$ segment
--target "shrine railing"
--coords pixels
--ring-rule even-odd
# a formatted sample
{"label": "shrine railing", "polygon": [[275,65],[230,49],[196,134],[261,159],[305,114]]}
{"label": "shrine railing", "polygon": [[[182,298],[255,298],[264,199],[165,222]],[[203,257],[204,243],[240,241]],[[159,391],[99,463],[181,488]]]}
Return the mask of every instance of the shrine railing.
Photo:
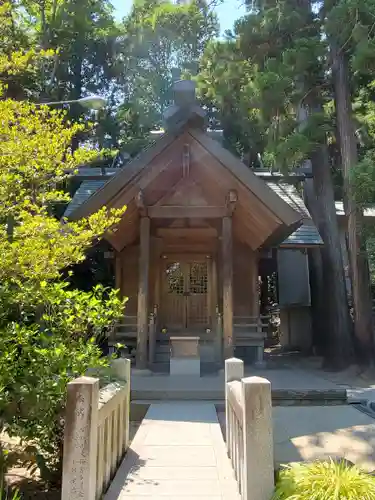
{"label": "shrine railing", "polygon": [[90,377],[81,377],[69,383],[67,389],[67,397],[64,442],[62,496],[64,500],[79,498],[83,500],[99,500],[108,487],[129,445],[130,407],[130,359],[115,359],[112,366],[116,381],[99,390],[99,379]]}
{"label": "shrine railing", "polygon": [[256,317],[246,316],[235,316],[233,319],[234,341],[234,345],[237,347],[252,347],[256,348],[256,363],[262,364],[264,360],[264,343],[267,336],[267,332],[269,325],[269,316],[260,316]]}
{"label": "shrine railing", "polygon": [[252,377],[244,378],[244,365],[242,360],[233,358],[225,360],[225,393],[226,415],[226,442],[228,455],[231,461],[241,496],[241,500],[269,500],[272,496],[274,488],[274,471],[271,384],[268,380],[258,377]]}

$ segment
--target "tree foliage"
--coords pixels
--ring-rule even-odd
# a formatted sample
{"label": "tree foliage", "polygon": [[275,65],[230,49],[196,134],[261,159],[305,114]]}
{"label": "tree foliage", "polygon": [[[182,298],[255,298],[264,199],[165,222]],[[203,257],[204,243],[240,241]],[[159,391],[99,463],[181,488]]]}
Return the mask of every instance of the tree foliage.
{"label": "tree foliage", "polygon": [[[39,466],[45,477],[54,482],[60,480],[64,399],[67,382],[76,376],[85,374],[87,370],[106,366],[107,360],[103,358],[94,338],[102,334],[122,315],[124,303],[117,295],[117,291],[109,292],[101,287],[87,293],[71,290],[63,280],[63,271],[84,259],[86,250],[118,221],[124,209],[113,211],[102,210],[87,219],[77,222],[59,221],[53,214],[55,204],[68,199],[63,187],[65,181],[78,165],[98,155],[97,151],[80,148],[73,152],[71,148],[72,137],[84,128],[83,123],[69,123],[64,113],[7,98],[0,101],[1,144],[0,148],[0,250],[2,257],[0,295],[0,339],[2,358],[0,369],[0,429],[34,443]],[[0,73],[9,78],[12,74],[21,76],[30,70],[24,58],[10,55],[3,58]],[[9,11],[3,9],[2,14],[7,16]]]}
{"label": "tree foliage", "polygon": [[249,2],[249,13],[236,23],[234,34],[229,34],[224,42],[212,42],[202,61],[202,67],[197,79],[201,95],[206,99],[212,99],[218,115],[224,125],[224,133],[234,149],[248,161],[249,166],[266,166],[276,170],[286,172],[310,160],[314,174],[313,215],[325,244],[322,253],[323,276],[328,280],[324,289],[326,309],[317,314],[324,316],[327,330],[323,334],[326,359],[338,368],[349,362],[351,351],[350,326],[339,236],[334,204],[332,180],[329,170],[328,154],[331,144],[337,143],[335,132],[335,115],[325,112],[332,100],[332,84],[328,68],[329,54],[326,38],[322,36],[324,25],[317,3],[308,1],[284,0],[265,1]]}
{"label": "tree foliage", "polygon": [[132,147],[133,138],[139,141],[148,131],[163,126],[163,113],[170,104],[172,96],[171,92],[173,80],[181,72],[196,73],[200,56],[202,55],[208,41],[218,33],[217,19],[204,0],[195,0],[183,4],[173,3],[169,0],[135,1],[130,12],[123,22],[124,37],[123,48],[123,55],[125,67],[124,90],[125,99],[118,112],[123,144]]}
{"label": "tree foliage", "polygon": [[[198,76],[198,83],[201,95],[215,103],[229,132],[234,125],[234,135],[241,144],[236,147],[254,159],[257,153],[262,154],[267,165],[284,171],[298,164],[307,157],[318,141],[324,141],[327,123],[322,116],[323,132],[318,137],[316,124],[317,116],[312,117],[315,126],[306,127],[303,131],[298,128],[298,107],[312,89],[321,85],[324,77],[321,62],[324,56],[324,46],[320,38],[320,27],[318,18],[301,5],[292,0],[283,2],[262,2],[252,3],[252,9],[249,14],[237,22],[234,35],[229,35],[226,41],[212,42],[201,63],[201,70]],[[237,130],[249,131],[238,135]]]}

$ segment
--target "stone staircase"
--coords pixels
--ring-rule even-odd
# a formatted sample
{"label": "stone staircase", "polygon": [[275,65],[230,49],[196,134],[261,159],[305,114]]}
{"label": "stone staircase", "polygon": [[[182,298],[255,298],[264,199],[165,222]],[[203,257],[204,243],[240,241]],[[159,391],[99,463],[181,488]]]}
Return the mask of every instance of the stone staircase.
{"label": "stone staircase", "polygon": [[116,344],[122,344],[124,347],[124,351],[127,355],[131,355],[131,360],[135,359],[135,351],[137,340],[137,316],[124,316],[121,322],[116,327],[114,332],[108,341],[109,348],[116,349]]}
{"label": "stone staircase", "polygon": [[165,339],[163,340],[158,340],[156,341],[154,362],[151,367],[152,370],[156,372],[165,373],[169,372],[170,348],[169,339]]}

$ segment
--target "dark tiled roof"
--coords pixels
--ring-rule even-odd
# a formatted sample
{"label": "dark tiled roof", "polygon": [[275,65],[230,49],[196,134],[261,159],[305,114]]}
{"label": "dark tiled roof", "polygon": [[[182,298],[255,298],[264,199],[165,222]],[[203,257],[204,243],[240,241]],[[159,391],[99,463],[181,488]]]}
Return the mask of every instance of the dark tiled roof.
{"label": "dark tiled roof", "polygon": [[295,186],[281,182],[270,182],[266,181],[269,187],[277,194],[295,210],[300,213],[307,218],[311,218],[308,210],[303,200],[299,194]]}
{"label": "dark tiled roof", "polygon": [[279,246],[284,247],[298,246],[307,247],[319,245],[323,245],[323,241],[316,227],[311,220],[305,220],[301,226],[293,233]]}
{"label": "dark tiled roof", "polygon": [[268,186],[289,204],[293,208],[303,215],[303,224],[284,241],[280,246],[285,247],[293,247],[300,246],[304,247],[308,246],[323,245],[323,242],[319,233],[312,220],[309,212],[303,200],[299,194],[295,186],[280,182],[267,182]]}
{"label": "dark tiled roof", "polygon": [[72,199],[66,209],[63,217],[68,217],[72,213],[80,206],[93,194],[101,188],[108,180],[102,179],[104,180],[87,180],[83,181],[75,193]]}
{"label": "dark tiled roof", "polygon": [[101,177],[108,178],[114,175],[118,172],[119,168],[110,168],[106,167],[102,169],[103,168],[97,167],[79,167],[75,176],[75,177],[82,178],[92,179],[97,177]]}

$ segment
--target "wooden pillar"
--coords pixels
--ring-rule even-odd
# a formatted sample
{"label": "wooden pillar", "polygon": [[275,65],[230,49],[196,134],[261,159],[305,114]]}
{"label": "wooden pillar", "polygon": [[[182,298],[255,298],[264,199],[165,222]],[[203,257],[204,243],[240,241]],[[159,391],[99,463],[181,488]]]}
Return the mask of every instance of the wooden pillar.
{"label": "wooden pillar", "polygon": [[116,251],[115,254],[115,285],[116,289],[120,290],[120,294],[122,297],[122,257],[121,252]]}
{"label": "wooden pillar", "polygon": [[233,252],[232,229],[232,217],[227,216],[223,217],[222,226],[222,269],[223,291],[223,339],[224,359],[232,358],[233,354]]}
{"label": "wooden pillar", "polygon": [[217,319],[216,317],[217,313],[218,301],[218,284],[217,269],[217,265],[216,256],[213,256],[211,260],[211,283],[210,281],[211,291],[210,295],[211,301],[210,308],[210,312],[212,319],[212,325],[214,325]]}
{"label": "wooden pillar", "polygon": [[142,369],[147,368],[147,348],[148,326],[148,307],[149,277],[150,245],[150,219],[147,217],[141,217],[140,222],[140,242],[139,265],[139,277],[138,298],[137,321],[137,339],[136,362],[137,368]]}
{"label": "wooden pillar", "polygon": [[258,317],[260,312],[259,307],[259,287],[258,278],[259,274],[258,265],[258,253],[256,252],[250,251],[249,258],[249,265],[251,270],[250,275],[250,284],[251,288],[250,292],[251,302],[251,317]]}
{"label": "wooden pillar", "polygon": [[153,305],[158,307],[158,311],[160,309],[161,299],[161,284],[162,268],[161,264],[162,244],[162,240],[159,238],[155,238],[152,243],[152,245],[155,245],[154,252],[154,298]]}

